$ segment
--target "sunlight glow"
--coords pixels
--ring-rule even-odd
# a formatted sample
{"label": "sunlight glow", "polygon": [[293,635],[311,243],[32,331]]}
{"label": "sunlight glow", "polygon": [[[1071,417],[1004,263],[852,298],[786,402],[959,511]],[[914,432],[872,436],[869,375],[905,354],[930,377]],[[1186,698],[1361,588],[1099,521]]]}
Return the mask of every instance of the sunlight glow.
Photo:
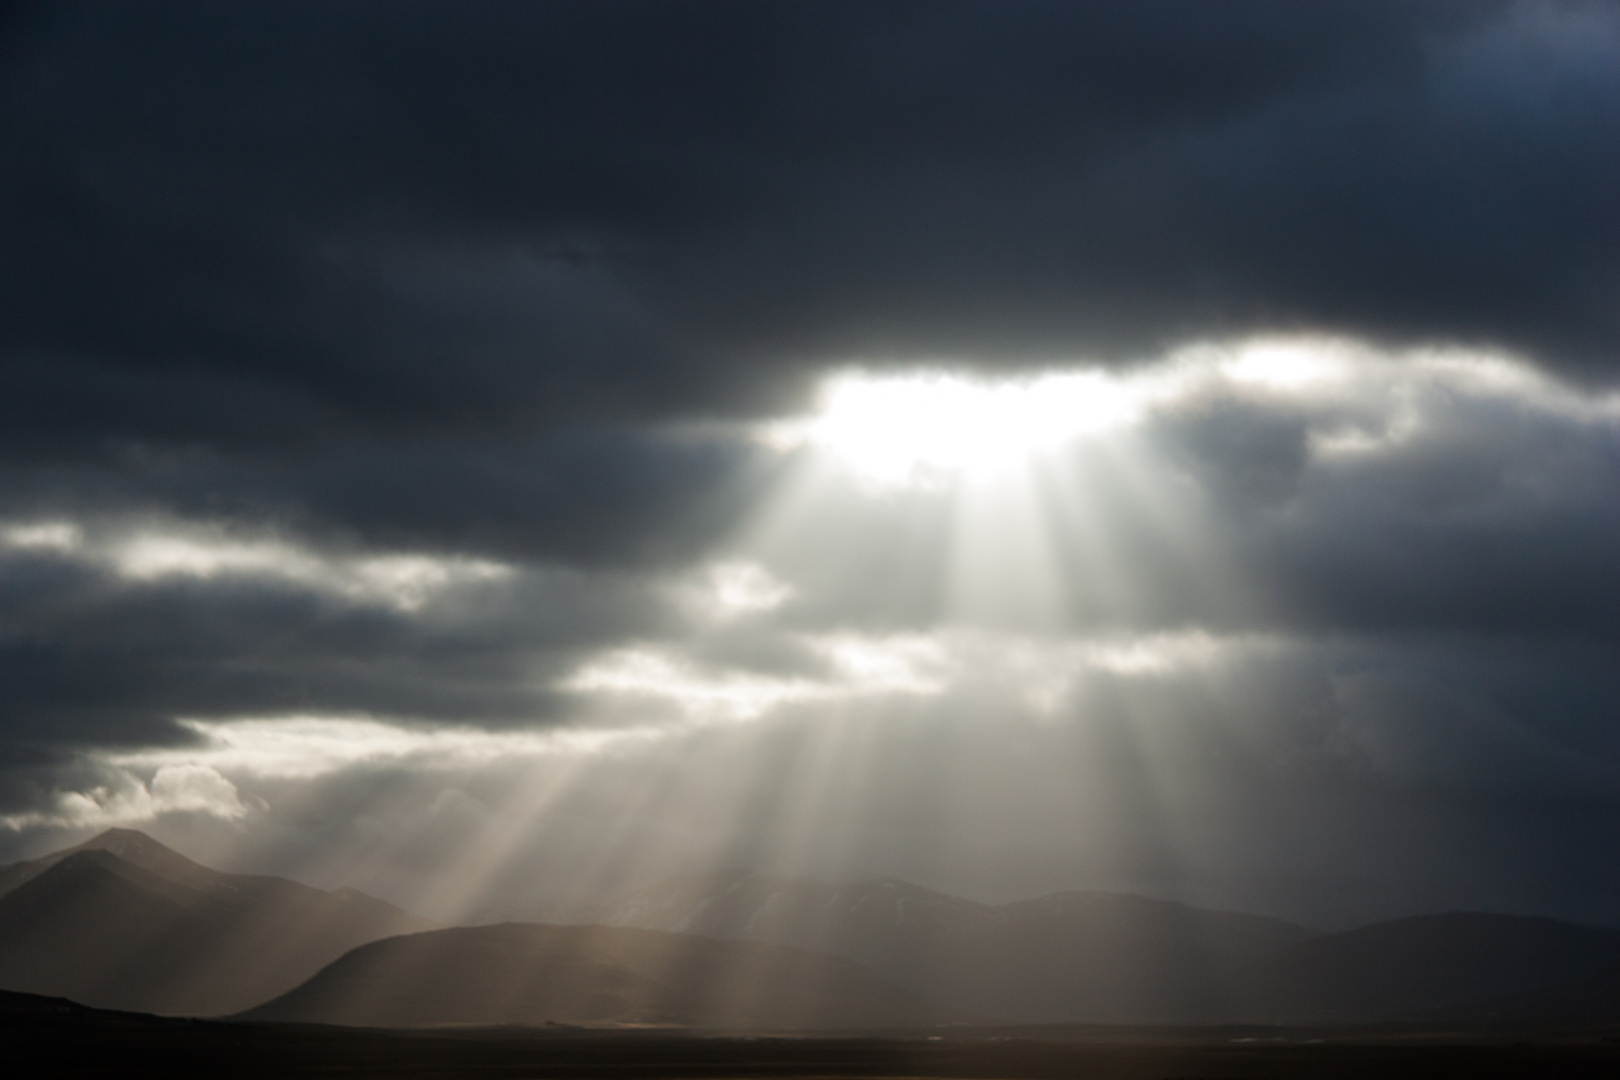
{"label": "sunlight glow", "polygon": [[827,665],[824,671],[794,675],[768,674],[703,665],[667,651],[650,648],[617,649],[588,663],[558,686],[563,690],[627,703],[672,708],[689,724],[754,721],[785,705],[898,695],[932,696],[943,692],[946,685],[939,669],[945,658],[934,641],[922,635],[878,638],[844,634],[806,639],[805,647]]}
{"label": "sunlight glow", "polygon": [[835,377],[825,386],[819,415],[795,427],[784,427],[776,433],[780,441],[811,444],[841,460],[865,479],[880,485],[918,484],[940,485],[960,473],[999,472],[1072,440],[1126,424],[1136,415],[1144,398],[1139,385],[1103,373],[1086,371],[991,383],[943,373],[880,376],[849,372]]}
{"label": "sunlight glow", "polygon": [[[1082,441],[1092,448],[1108,446],[1121,431],[1212,399],[1284,397],[1320,407],[1331,398],[1339,407],[1320,413],[1324,425],[1309,436],[1327,454],[1379,447],[1415,431],[1414,403],[1425,393],[1461,393],[1474,398],[1512,397],[1542,409],[1606,424],[1620,414],[1620,394],[1581,392],[1547,378],[1520,358],[1493,351],[1419,348],[1393,354],[1355,340],[1326,336],[1266,336],[1189,344],[1154,363],[1130,369],[1083,368],[1012,377],[969,376],[940,368],[885,374],[848,367],[826,379],[813,414],[771,422],[753,430],[763,442],[785,452],[808,447],[849,470],[869,488],[954,488],[960,481],[1001,481],[1027,473],[1039,459],[1050,461]],[[1367,415],[1360,419],[1348,417],[1346,405]],[[1392,421],[1368,427],[1375,417]]]}
{"label": "sunlight glow", "polygon": [[[1006,701],[1021,701],[1037,713],[1049,715],[1060,708],[1075,688],[1091,678],[1151,679],[1211,670],[1242,656],[1276,648],[1275,641],[1250,635],[1219,637],[1202,631],[1075,638],[1049,638],[966,630],[943,630],[928,634],[866,635],[843,633],[805,636],[799,643],[825,666],[798,674],[773,674],[699,663],[669,650],[646,647],[612,650],[588,662],[557,687],[593,699],[621,723],[641,720],[646,731],[762,720],[783,707],[914,698],[939,698],[973,687],[996,688],[990,696]],[[680,722],[668,727],[671,712]]]}
{"label": "sunlight glow", "polygon": [[818,697],[817,686],[808,680],[764,676],[741,672],[711,672],[673,656],[647,649],[623,649],[590,663],[560,685],[571,692],[633,698],[672,705],[691,719],[703,721],[743,721],[756,719],[780,705]]}
{"label": "sunlight glow", "polygon": [[1347,376],[1351,368],[1345,344],[1317,339],[1262,339],[1242,344],[1230,358],[1219,364],[1219,370],[1227,379],[1281,391],[1298,391]]}
{"label": "sunlight glow", "polygon": [[941,641],[936,636],[917,634],[877,638],[850,634],[833,634],[818,639],[812,644],[851,685],[872,692],[938,695],[946,689],[946,674],[950,659]]}

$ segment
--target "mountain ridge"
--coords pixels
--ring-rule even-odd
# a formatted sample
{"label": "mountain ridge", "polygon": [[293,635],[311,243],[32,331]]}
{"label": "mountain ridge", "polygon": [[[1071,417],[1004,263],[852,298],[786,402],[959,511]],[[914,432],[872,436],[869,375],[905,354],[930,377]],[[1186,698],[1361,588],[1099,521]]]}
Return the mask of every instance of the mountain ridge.
{"label": "mountain ridge", "polygon": [[1198,1020],[1216,1013],[1219,984],[1242,965],[1271,950],[1311,936],[1312,931],[1280,920],[1119,893],[1073,890],[1001,904],[985,904],[889,878],[828,882],[750,873],[709,876],[681,875],[601,905],[574,912],[570,920],[698,934],[724,940],[750,940],[828,952],[866,965],[893,982],[944,1006],[978,1015],[1033,1022]]}
{"label": "mountain ridge", "polygon": [[[1272,918],[1120,893],[1073,889],[1001,904],[985,904],[892,879],[818,883],[761,874],[685,875],[593,908],[594,924],[507,924],[486,934],[428,939],[445,944],[378,944],[440,932],[434,925],[351,888],[326,891],[272,876],[226,874],[200,865],[135,830],[110,830],[74,847],[0,869],[0,989],[65,997],[98,1007],[164,1015],[235,1016],[303,992],[350,1016],[330,989],[381,953],[427,989],[394,992],[403,1016],[431,1022],[705,1023],[717,1026],[860,1026],[848,1005],[817,1004],[818,996],[868,1002],[900,1027],[919,1015],[1024,1023],[1364,1023],[1428,1017],[1473,1022],[1492,1015],[1620,1021],[1620,932],[1544,918],[1471,912],[1434,913],[1322,934]],[[484,1013],[451,998],[431,1004],[437,985],[481,986],[473,955],[502,971],[517,963],[534,1002],[483,990]],[[780,986],[772,1007],[716,1006],[703,978],[736,984],[726,966]],[[508,941],[512,957],[488,946],[484,939]]]}
{"label": "mountain ridge", "polygon": [[229,874],[207,868],[134,830],[110,830],[74,847],[0,869],[0,988],[69,998],[91,1006],[164,1015],[217,1016],[242,1010],[296,986],[353,946],[402,932],[432,928],[430,922],[356,890],[326,891],[274,876]]}
{"label": "mountain ridge", "polygon": [[205,875],[217,873],[183,856],[141,832],[124,828],[111,828],[77,845],[30,860],[19,861],[0,868],[0,898],[68,858],[87,851],[104,851],[173,880],[201,881]]}
{"label": "mountain ridge", "polygon": [[822,953],[770,945],[635,928],[505,923],[475,927],[458,927],[388,938],[355,948],[290,992],[234,1018],[253,1021],[322,1023],[370,1027],[576,1024],[791,1030],[916,1027],[966,1018],[923,1002],[858,964]]}
{"label": "mountain ridge", "polygon": [[1327,934],[1264,916],[1202,908],[1180,902],[1097,890],[1066,890],[1000,904],[984,904],[891,879],[820,883],[751,872],[708,876],[679,875],[581,914],[608,925],[627,925],[824,950],[868,965],[886,978],[942,1005],[1015,1022],[1220,1023],[1242,1021],[1371,1022],[1438,1009],[1483,1007],[1496,997],[1546,993],[1585,976],[1612,954],[1620,933],[1545,918],[1461,912],[1396,919]]}

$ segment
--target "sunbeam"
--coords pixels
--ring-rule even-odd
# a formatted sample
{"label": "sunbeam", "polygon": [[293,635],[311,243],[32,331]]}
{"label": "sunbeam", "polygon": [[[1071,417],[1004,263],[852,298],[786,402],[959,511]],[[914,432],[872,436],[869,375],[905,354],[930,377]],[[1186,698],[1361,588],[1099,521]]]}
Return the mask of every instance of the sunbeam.
{"label": "sunbeam", "polygon": [[[952,1024],[1152,1024],[1343,1023],[1490,1015],[1580,1000],[1592,1033],[1620,1022],[1620,820],[1620,242],[1620,5],[1593,0],[1055,3],[672,0],[519,4],[33,3],[5,22],[0,147],[0,1030],[31,1024],[13,996],[45,993],[46,1040],[102,1022],[138,1038],[289,1040],[347,1039],[304,1024],[474,1025],[428,1043],[487,1045],[492,1024],[553,1025],[530,1048],[675,1046],[595,1028],[702,1028],[688,1073],[864,1071],[838,1044],[736,1043],[746,1068],[708,1053],[727,1034],[936,1025],[890,1062],[914,1073],[1012,1075],[1030,1046],[961,1035]],[[100,1007],[226,1020],[202,1026],[85,1017]]]}

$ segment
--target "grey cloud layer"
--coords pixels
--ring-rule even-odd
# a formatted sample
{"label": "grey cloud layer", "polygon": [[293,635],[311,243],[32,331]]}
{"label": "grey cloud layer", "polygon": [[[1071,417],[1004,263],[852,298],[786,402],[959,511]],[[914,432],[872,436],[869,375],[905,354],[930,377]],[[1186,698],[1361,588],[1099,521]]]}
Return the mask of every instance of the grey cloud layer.
{"label": "grey cloud layer", "polygon": [[[1329,385],[1284,391],[1235,381],[1208,368],[1120,435],[1081,441],[1039,464],[1023,502],[998,503],[966,486],[876,491],[805,450],[766,451],[742,432],[709,433],[696,458],[725,463],[707,501],[679,506],[694,491],[677,442],[585,439],[554,458],[331,460],[300,474],[309,490],[365,526],[371,547],[289,527],[265,534],[226,524],[285,493],[286,477],[207,462],[148,470],[159,494],[210,482],[237,492],[238,503],[192,501],[193,519],[112,512],[80,517],[78,545],[52,547],[30,534],[56,527],[50,517],[16,518],[0,539],[5,625],[0,651],[14,708],[12,736],[32,746],[160,739],[174,715],[256,715],[305,707],[474,723],[548,723],[564,717],[550,690],[592,650],[636,642],[737,671],[825,677],[825,664],[795,642],[825,634],[928,634],[954,624],[1053,638],[1203,633],[1302,640],[1387,637],[1393,654],[1411,637],[1454,637],[1498,654],[1511,641],[1538,657],[1512,683],[1499,659],[1452,663],[1442,685],[1501,684],[1514,707],[1574,731],[1600,722],[1613,693],[1595,660],[1615,639],[1620,579],[1606,555],[1620,531],[1620,406],[1508,366],[1525,385],[1480,384],[1478,370],[1369,356]],[[717,622],[681,606],[682,590],[711,588],[689,574],[707,559],[759,561],[786,591],[777,609]],[[416,550],[451,574],[466,555],[502,559],[500,576],[449,583],[416,606],[383,575],[372,588],[351,584]],[[1037,593],[1051,608],[1010,623],[952,585],[964,573],[988,597]],[[595,528],[622,533],[614,551],[591,550]],[[173,540],[201,545],[202,555],[162,555]],[[408,474],[421,486],[390,487],[388,477]],[[624,455],[655,468],[621,471]],[[520,561],[537,546],[551,562]]]}
{"label": "grey cloud layer", "polygon": [[54,553],[21,550],[0,558],[0,677],[6,690],[5,760],[58,760],[63,750],[186,742],[176,718],[285,714],[303,711],[380,714],[409,719],[490,724],[554,722],[567,711],[550,686],[589,650],[628,636],[670,633],[681,617],[633,579],[595,578],[565,569],[521,571],[458,586],[404,611],[389,602],[389,590],[346,596],[338,584],[289,580],[273,572],[242,571],[207,577],[184,573],[140,578]]}
{"label": "grey cloud layer", "polygon": [[[605,756],[570,787],[571,808],[512,849],[587,868],[610,856],[767,857],[834,744],[863,750],[846,786],[823,798],[854,824],[817,858],[994,894],[1082,883],[1175,891],[1177,881],[1236,881],[1221,902],[1327,912],[1344,881],[1409,876],[1365,911],[1480,902],[1599,916],[1615,882],[1593,862],[1615,817],[1620,422],[1610,391],[1620,367],[1620,15],[1600,3],[172,4],[11,5],[0,30],[0,529],[0,599],[0,813],[52,807],[60,792],[156,783],[112,759],[147,748],[207,748],[178,718],[361,713],[468,734],[671,720],[680,708],[603,704],[563,686],[581,664],[630,648],[685,677],[832,684],[828,636],[931,638],[974,627],[1040,651],[1071,640],[1260,642],[1272,651],[1169,675],[1091,673],[1050,716],[1031,717],[1016,678],[902,703],[797,698],[752,728],[671,724],[653,749]],[[972,542],[959,491],[874,491],[751,437],[747,423],[801,412],[829,366],[904,369],[924,362],[993,374],[1078,364],[1142,371],[1183,345],[1261,332],[1337,333],[1383,350],[1345,382],[1297,392],[1210,376],[1146,410],[1136,427],[1043,461],[1029,535],[1049,561],[1019,559],[987,512]],[[521,777],[423,760],[288,779],[232,773],[252,814],[232,840],[340,865],[361,838],[394,852],[398,896],[412,866],[442,867],[521,797]],[[756,560],[795,592],[780,607],[721,620],[684,602],[712,559]],[[504,576],[454,583],[413,605],[366,584],[366,559],[498,563]],[[114,556],[136,534],[236,544],[236,569],[136,573]],[[1519,367],[1440,370],[1414,344],[1507,349]],[[1030,591],[1051,602],[1039,624],[1004,619],[994,600]],[[1196,833],[1200,869],[1178,878],[1171,826]],[[977,541],[978,594],[952,576]]]}

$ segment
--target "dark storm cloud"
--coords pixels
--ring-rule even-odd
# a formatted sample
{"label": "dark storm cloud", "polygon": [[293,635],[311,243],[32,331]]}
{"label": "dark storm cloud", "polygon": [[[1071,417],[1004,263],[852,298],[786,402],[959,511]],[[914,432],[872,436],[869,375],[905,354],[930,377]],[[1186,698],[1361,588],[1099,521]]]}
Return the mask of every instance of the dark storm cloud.
{"label": "dark storm cloud", "polygon": [[1350,4],[906,5],[125,6],[28,9],[12,17],[4,87],[7,388],[10,452],[64,453],[126,440],[255,446],[390,433],[518,431],[559,416],[686,414],[779,406],[826,353],[1133,357],[1184,337],[1278,325],[1510,343],[1561,363],[1606,363],[1614,351],[1616,111],[1613,10],[1597,6]]}
{"label": "dark storm cloud", "polygon": [[[1570,398],[1553,407],[1530,392],[1480,393],[1463,386],[1381,373],[1366,380],[1383,400],[1374,406],[1349,388],[1304,407],[1222,392],[1195,398],[1163,416],[1155,433],[1173,460],[1202,485],[1212,548],[1225,550],[1230,568],[1251,583],[1236,621],[1318,633],[1344,629],[1375,633],[1420,630],[1613,637],[1619,628],[1620,576],[1607,553],[1620,535],[1620,438],[1613,411],[1597,417],[1570,415]],[[1370,437],[1369,445],[1337,452],[1321,449],[1320,439]]]}
{"label": "dark storm cloud", "polygon": [[206,453],[123,451],[111,463],[78,461],[51,468],[0,467],[0,516],[23,520],[101,516],[137,517],[155,505],[183,520],[222,519],[299,532],[330,543],[600,566],[682,565],[733,527],[759,492],[782,469],[779,458],[735,433],[598,428],[555,431],[520,444],[493,447],[444,442],[350,446],[322,454],[224,456]]}
{"label": "dark storm cloud", "polygon": [[588,650],[629,635],[667,631],[678,617],[634,581],[592,578],[570,570],[533,571],[476,582],[403,611],[385,593],[355,595],[266,573],[207,578],[181,574],[142,579],[48,553],[9,552],[0,558],[0,674],[6,702],[5,744],[17,756],[50,756],[58,750],[184,742],[188,737],[175,718],[256,715],[299,712],[380,713],[429,721],[543,724],[561,721],[567,710],[547,685]]}
{"label": "dark storm cloud", "polygon": [[[1378,336],[1504,341],[1560,364],[1599,364],[1613,354],[1617,162],[1616,20],[1606,7],[1463,4],[796,5],[173,5],[14,8],[0,87],[0,233],[6,247],[0,405],[9,490],[58,504],[97,490],[126,503],[147,499],[176,514],[258,512],[377,542],[555,557],[669,545],[737,476],[721,451],[536,449],[556,426],[790,410],[828,360],[900,361],[939,355],[969,365],[1140,358],[1180,339],[1278,326],[1327,326]],[[225,455],[218,468],[155,469],[174,450]]]}

